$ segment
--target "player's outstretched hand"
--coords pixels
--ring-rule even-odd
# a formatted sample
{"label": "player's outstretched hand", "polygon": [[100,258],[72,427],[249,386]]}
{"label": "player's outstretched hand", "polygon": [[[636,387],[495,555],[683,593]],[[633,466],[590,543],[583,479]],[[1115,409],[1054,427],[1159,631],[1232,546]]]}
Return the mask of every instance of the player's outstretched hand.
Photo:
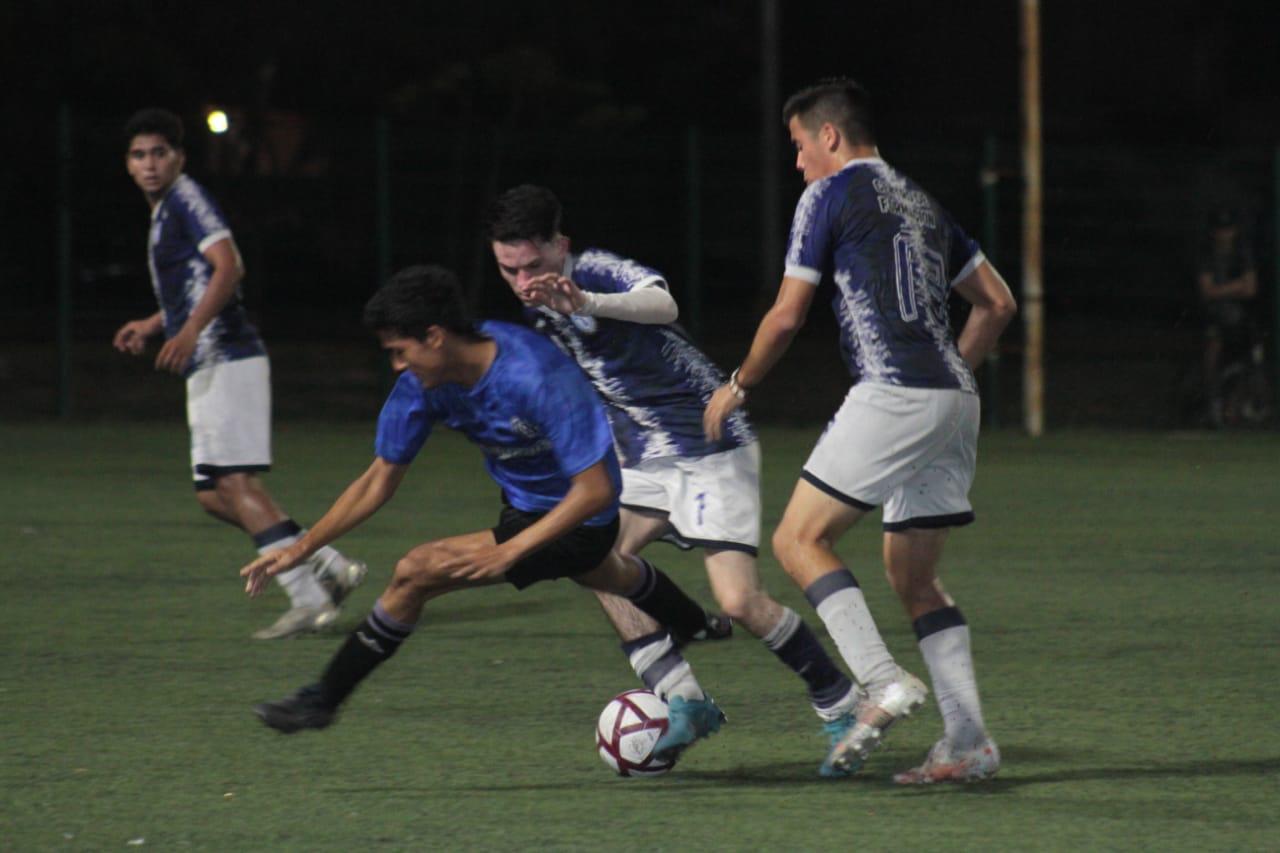
{"label": "player's outstretched hand", "polygon": [[735,410],[742,406],[743,400],[734,393],[729,384],[725,384],[716,389],[712,395],[704,411],[703,423],[705,435],[712,441],[719,441],[723,434],[723,423]]}
{"label": "player's outstretched hand", "polygon": [[307,557],[306,549],[296,543],[287,547],[264,554],[241,569],[239,575],[246,578],[245,592],[251,597],[259,595],[272,577],[293,568],[304,561]]}
{"label": "player's outstretched hand", "polygon": [[516,557],[502,545],[490,546],[453,557],[443,563],[441,567],[449,577],[476,581],[500,577],[514,564]]}
{"label": "player's outstretched hand", "polygon": [[163,370],[177,374],[184,372],[190,361],[196,347],[197,335],[184,329],[165,343],[157,356],[155,366],[157,370]]}
{"label": "player's outstretched hand", "polygon": [[118,351],[134,355],[139,355],[144,351],[147,337],[147,320],[134,320],[123,325],[115,334],[113,340],[113,347]]}
{"label": "player's outstretched hand", "polygon": [[585,304],[586,298],[582,290],[569,278],[553,273],[548,273],[531,279],[527,285],[525,300],[528,305],[544,305],[559,313],[568,315],[576,312]]}

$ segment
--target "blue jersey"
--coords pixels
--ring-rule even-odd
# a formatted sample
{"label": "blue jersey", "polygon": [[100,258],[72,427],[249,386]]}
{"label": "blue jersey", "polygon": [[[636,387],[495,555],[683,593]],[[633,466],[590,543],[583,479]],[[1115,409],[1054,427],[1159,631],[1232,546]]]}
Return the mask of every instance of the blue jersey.
{"label": "blue jersey", "polygon": [[[507,323],[485,321],[477,329],[498,344],[496,358],[479,381],[470,387],[449,383],[428,389],[408,370],[401,374],[382,409],[377,428],[376,456],[394,464],[407,464],[415,458],[437,422],[458,430],[483,451],[487,471],[515,508],[529,512],[547,512],[561,502],[571,487],[571,478],[603,460],[616,491],[620,491],[621,478],[607,419],[599,399],[578,368],[550,343],[528,330]],[[609,523],[617,516],[618,504],[616,497],[608,508],[584,523],[591,527]]]}
{"label": "blue jersey", "polygon": [[837,173],[809,185],[797,204],[788,245],[785,274],[817,285],[824,274],[832,275],[836,288],[832,303],[840,327],[842,355],[855,381],[925,388],[957,389],[976,394],[974,375],[956,348],[947,313],[947,302],[953,283],[967,276],[984,259],[980,250],[931,196],[879,158],[853,160]]}
{"label": "blue jersey", "polygon": [[[710,442],[703,433],[702,413],[713,391],[726,381],[723,373],[689,339],[677,324],[644,324],[605,318],[561,314],[549,308],[525,309],[528,320],[578,363],[606,404],[618,452],[626,468],[648,460],[667,457],[699,457],[732,449],[755,440],[744,414],[738,410],[728,420],[721,440]],[[568,259],[564,274],[586,292],[620,293],[644,286],[667,286],[659,272],[602,250],[591,249]]]}
{"label": "blue jersey", "polygon": [[[148,243],[148,260],[153,289],[163,314],[165,337],[171,338],[178,333],[206,292],[214,268],[202,254],[209,247],[232,236],[226,220],[209,194],[190,177],[181,174],[153,210]],[[214,363],[264,355],[265,349],[256,329],[248,321],[238,292],[199,334],[188,373]]]}

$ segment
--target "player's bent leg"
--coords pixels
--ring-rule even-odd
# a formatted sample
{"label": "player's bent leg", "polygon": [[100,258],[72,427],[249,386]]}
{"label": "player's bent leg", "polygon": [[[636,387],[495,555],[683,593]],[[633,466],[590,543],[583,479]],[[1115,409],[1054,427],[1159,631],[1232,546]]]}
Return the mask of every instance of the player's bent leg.
{"label": "player's bent leg", "polygon": [[[667,513],[656,510],[641,510],[624,507],[620,512],[620,528],[616,550],[623,556],[638,556],[641,550],[653,542],[661,539],[672,530]],[[636,614],[628,613],[625,605],[615,600],[611,603],[602,595],[597,593],[601,606],[624,641],[657,629],[650,619],[651,628],[637,623]],[[680,634],[676,639],[681,646],[692,641],[726,639],[732,635],[732,621],[729,617],[704,610],[703,625],[688,635]]]}
{"label": "player's bent leg", "polygon": [[393,656],[413,632],[425,601],[456,589],[499,583],[502,579],[474,581],[451,578],[445,564],[448,560],[496,544],[492,531],[487,530],[422,545],[412,550],[398,562],[391,582],[372,610],[348,637],[326,667],[319,682],[305,687],[285,699],[258,704],[253,710],[265,724],[283,733],[325,728],[334,720],[340,706],[364,679]]}
{"label": "player's bent leg", "polygon": [[798,586],[804,589],[820,578],[845,566],[834,552],[835,542],[866,513],[867,508],[854,506],[837,499],[804,480],[799,480],[772,539],[774,551],[786,572]]}

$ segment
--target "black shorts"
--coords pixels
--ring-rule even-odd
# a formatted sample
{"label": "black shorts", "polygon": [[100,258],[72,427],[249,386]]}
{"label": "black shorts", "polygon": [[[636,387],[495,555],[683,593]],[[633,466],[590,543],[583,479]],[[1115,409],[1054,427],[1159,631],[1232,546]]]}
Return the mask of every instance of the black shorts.
{"label": "black shorts", "polygon": [[[505,578],[518,589],[523,589],[539,581],[571,577],[590,571],[601,565],[615,544],[619,529],[619,521],[616,517],[610,523],[599,526],[580,526],[515,563],[506,573]],[[497,542],[502,543],[512,538],[542,518],[546,514],[526,512],[509,506],[504,506],[498,523],[492,530]]]}

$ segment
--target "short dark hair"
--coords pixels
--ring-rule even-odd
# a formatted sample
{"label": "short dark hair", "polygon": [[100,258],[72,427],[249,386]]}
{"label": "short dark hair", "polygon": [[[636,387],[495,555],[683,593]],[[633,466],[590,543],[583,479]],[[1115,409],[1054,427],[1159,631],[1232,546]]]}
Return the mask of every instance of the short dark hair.
{"label": "short dark hair", "polygon": [[170,146],[177,150],[183,150],[184,130],[182,121],[178,115],[160,108],[147,108],[137,112],[126,122],[123,132],[124,144],[127,151],[133,139],[140,135],[158,135],[164,138]]}
{"label": "short dark hair", "polygon": [[793,117],[799,117],[801,124],[812,133],[826,123],[834,125],[852,143],[858,145],[875,145],[876,141],[869,93],[859,84],[849,78],[829,78],[796,92],[785,103],[783,109],[783,124],[788,125]]}
{"label": "short dark hair", "polygon": [[462,298],[459,280],[452,271],[437,265],[416,265],[398,271],[370,298],[364,308],[363,321],[366,327],[377,333],[391,333],[401,337],[424,339],[430,326],[436,325],[454,333],[471,336],[476,335],[473,319]]}
{"label": "short dark hair", "polygon": [[526,184],[509,189],[490,204],[484,219],[486,234],[491,241],[502,242],[513,242],[521,240],[531,240],[548,241],[560,232],[562,207],[554,193],[545,187]]}

